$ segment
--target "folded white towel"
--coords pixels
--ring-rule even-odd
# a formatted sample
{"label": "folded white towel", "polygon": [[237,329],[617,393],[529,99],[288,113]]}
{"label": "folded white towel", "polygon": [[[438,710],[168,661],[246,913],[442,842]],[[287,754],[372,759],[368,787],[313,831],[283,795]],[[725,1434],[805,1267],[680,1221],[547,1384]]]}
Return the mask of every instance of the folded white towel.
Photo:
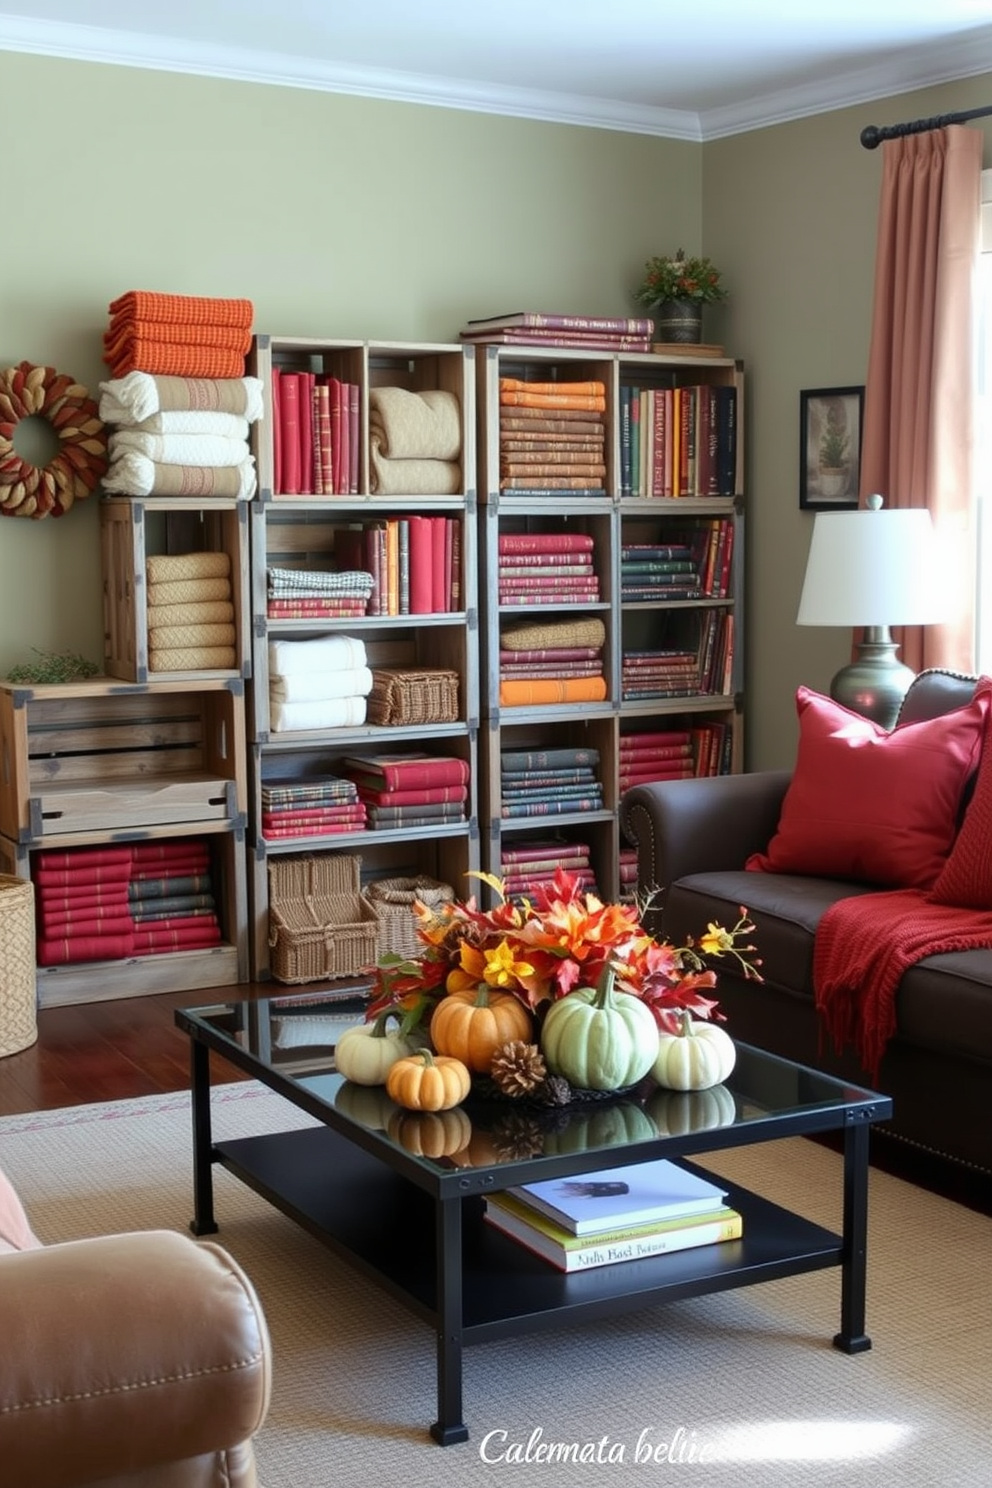
{"label": "folded white towel", "polygon": [[270,677],[270,702],[313,702],[350,696],[368,696],[372,689],[373,679],[371,670],[365,667],[328,671],[315,671],[286,677],[275,675]]}
{"label": "folded white towel", "polygon": [[[241,416],[232,413],[194,410],[177,410],[157,413],[137,423],[127,423],[126,428],[138,432],[154,434],[193,434],[214,435],[247,441],[250,428],[248,420]],[[104,423],[111,423],[115,421],[105,418],[101,412]],[[106,399],[101,399],[101,410]]]}
{"label": "folded white towel", "polygon": [[144,455],[132,450],[121,453],[111,464],[102,480],[103,489],[110,494],[141,496],[155,495],[192,497],[219,496],[240,500],[251,500],[257,488],[257,480],[253,456],[234,466],[208,466],[200,464],[165,464],[156,462]]}
{"label": "folded white towel", "polygon": [[220,435],[190,434],[148,434],[132,428],[123,428],[111,433],[108,438],[108,451],[111,463],[129,451],[133,451],[159,463],[216,467],[238,466],[251,456],[246,440],[230,439]]}
{"label": "folded white towel", "polygon": [[270,676],[278,675],[284,678],[314,672],[366,667],[367,663],[365,643],[359,638],[334,634],[304,641],[270,640],[268,647]]}
{"label": "folded white towel", "polygon": [[365,723],[367,706],[365,697],[348,697],[339,699],[312,702],[288,703],[279,702],[273,705],[271,712],[271,729],[276,732],[302,730],[311,730],[359,726]]}
{"label": "folded white towel", "polygon": [[169,410],[186,410],[225,411],[241,415],[251,423],[261,419],[263,412],[262,382],[256,377],[218,380],[161,376],[135,371],[120,378],[99,383],[101,395],[99,413],[100,419],[107,423],[136,424],[157,413]]}

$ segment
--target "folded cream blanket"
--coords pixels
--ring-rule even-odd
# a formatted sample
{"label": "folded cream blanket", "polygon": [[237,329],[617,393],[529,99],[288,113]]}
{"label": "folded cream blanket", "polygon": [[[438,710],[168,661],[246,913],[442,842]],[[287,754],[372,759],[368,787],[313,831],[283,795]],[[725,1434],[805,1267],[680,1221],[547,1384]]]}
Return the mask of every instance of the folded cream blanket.
{"label": "folded cream blanket", "polygon": [[[186,411],[176,410],[156,413],[139,422],[120,421],[123,427],[139,432],[155,434],[207,434],[248,441],[250,427],[249,420],[234,413],[193,410]],[[104,419],[104,423],[115,423],[113,419]],[[101,399],[102,406],[106,399]]]}
{"label": "folded cream blanket", "polygon": [[459,400],[454,393],[441,390],[430,390],[418,393],[399,387],[372,387],[369,394],[370,443],[388,458],[418,458],[442,460],[457,460],[461,453],[461,413]]}
{"label": "folded cream blanket", "polygon": [[146,571],[149,585],[193,579],[209,579],[229,576],[231,567],[230,555],[221,551],[196,551],[182,554],[150,555],[146,561]]}
{"label": "folded cream blanket", "polygon": [[159,463],[170,464],[212,466],[238,466],[251,456],[246,439],[229,439],[220,435],[192,434],[150,434],[131,428],[123,428],[111,433],[108,438],[108,451],[111,463],[128,451],[133,451]]}
{"label": "folded cream blanket", "polygon": [[370,482],[371,491],[375,494],[408,495],[449,495],[458,493],[461,489],[462,471],[460,463],[446,460],[418,458],[384,458],[373,443],[370,452],[371,463]]}
{"label": "folded cream blanket", "polygon": [[182,605],[201,604],[218,600],[231,601],[231,582],[229,577],[216,576],[201,578],[195,577],[149,582],[147,586],[148,607],[157,609]]}
{"label": "folded cream blanket", "polygon": [[277,702],[271,709],[271,729],[277,732],[293,730],[309,730],[360,726],[366,721],[366,698],[357,696],[313,702]]}
{"label": "folded cream blanket", "polygon": [[211,601],[158,604],[149,604],[147,608],[147,621],[149,632],[165,626],[180,626],[216,623],[233,623],[235,616],[233,603],[222,599],[216,599]]}
{"label": "folded cream blanket", "polygon": [[334,634],[304,641],[270,640],[268,647],[270,676],[290,677],[317,671],[326,671],[365,667],[367,663],[365,643],[359,638]]}
{"label": "folded cream blanket", "polygon": [[368,696],[372,689],[373,679],[371,670],[367,666],[330,671],[316,671],[288,676],[275,675],[270,678],[270,702],[314,702],[351,696]]}
{"label": "folded cream blanket", "polygon": [[171,625],[159,626],[149,629],[149,650],[178,649],[184,647],[203,647],[234,646],[236,639],[236,630],[234,624],[220,623],[200,623],[189,625]]}
{"label": "folded cream blanket", "polygon": [[132,450],[123,453],[113,461],[102,481],[103,490],[111,494],[141,496],[215,497],[248,500],[254,496],[257,486],[254,458],[250,456],[239,465],[215,466],[158,463],[144,455]]}
{"label": "folded cream blanket", "polygon": [[244,417],[251,423],[261,418],[263,413],[263,393],[260,379],[253,377],[218,379],[157,375],[135,370],[122,378],[100,382],[100,418],[107,423],[136,424],[159,412],[193,410],[231,413]]}

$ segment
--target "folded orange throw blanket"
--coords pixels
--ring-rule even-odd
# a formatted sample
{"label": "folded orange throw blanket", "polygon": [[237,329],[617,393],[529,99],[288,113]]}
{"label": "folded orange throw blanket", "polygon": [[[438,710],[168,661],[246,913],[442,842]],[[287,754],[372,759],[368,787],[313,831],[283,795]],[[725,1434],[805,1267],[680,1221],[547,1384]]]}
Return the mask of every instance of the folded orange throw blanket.
{"label": "folded orange throw blanket", "polygon": [[245,358],[243,353],[232,349],[167,342],[145,338],[135,338],[125,342],[120,352],[112,359],[104,352],[104,360],[109,367],[113,378],[121,378],[133,372],[142,372],[154,375],[224,380],[245,377]]}
{"label": "folded orange throw blanket", "polygon": [[248,329],[218,325],[146,321],[141,319],[114,317],[104,335],[103,342],[106,357],[113,359],[125,349],[128,341],[141,340],[201,347],[205,346],[237,351],[243,356],[251,346],[251,333]]}
{"label": "folded orange throw blanket", "polygon": [[130,291],[115,299],[109,306],[110,315],[150,321],[200,325],[229,326],[250,329],[253,321],[253,302],[246,299],[232,299],[141,291]]}

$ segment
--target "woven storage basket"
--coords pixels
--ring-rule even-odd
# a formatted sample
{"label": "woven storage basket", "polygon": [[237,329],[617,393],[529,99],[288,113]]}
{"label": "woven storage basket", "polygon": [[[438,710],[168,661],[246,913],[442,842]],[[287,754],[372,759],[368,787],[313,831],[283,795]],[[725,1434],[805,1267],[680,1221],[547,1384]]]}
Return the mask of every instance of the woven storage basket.
{"label": "woven storage basket", "polygon": [[458,721],[459,715],[459,676],[454,670],[410,669],[376,669],[372,672],[373,686],[367,700],[367,721],[373,725],[396,724],[426,724]]}
{"label": "woven storage basket", "polygon": [[11,1055],[29,1047],[37,1039],[34,886],[30,880],[0,874],[0,1056]]}
{"label": "woven storage basket", "polygon": [[378,942],[378,919],[372,905],[359,889],[360,858],[341,854],[309,854],[276,859],[269,864],[269,940],[271,973],[280,982],[297,983],[355,975],[375,965]]}
{"label": "woven storage basket", "polygon": [[433,910],[455,898],[452,886],[426,876],[378,879],[369,884],[366,893],[378,918],[379,932],[379,957],[392,953],[407,957],[417,956],[425,948],[415,933],[418,922],[413,912],[414,901],[419,900]]}

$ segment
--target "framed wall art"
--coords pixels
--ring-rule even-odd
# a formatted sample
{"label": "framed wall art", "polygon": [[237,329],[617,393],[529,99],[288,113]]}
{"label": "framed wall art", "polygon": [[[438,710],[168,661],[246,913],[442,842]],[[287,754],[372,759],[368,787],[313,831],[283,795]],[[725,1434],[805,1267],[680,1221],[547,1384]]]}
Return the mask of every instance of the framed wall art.
{"label": "framed wall art", "polygon": [[805,509],[821,510],[852,509],[858,506],[864,394],[863,386],[804,390],[800,394],[800,506]]}

